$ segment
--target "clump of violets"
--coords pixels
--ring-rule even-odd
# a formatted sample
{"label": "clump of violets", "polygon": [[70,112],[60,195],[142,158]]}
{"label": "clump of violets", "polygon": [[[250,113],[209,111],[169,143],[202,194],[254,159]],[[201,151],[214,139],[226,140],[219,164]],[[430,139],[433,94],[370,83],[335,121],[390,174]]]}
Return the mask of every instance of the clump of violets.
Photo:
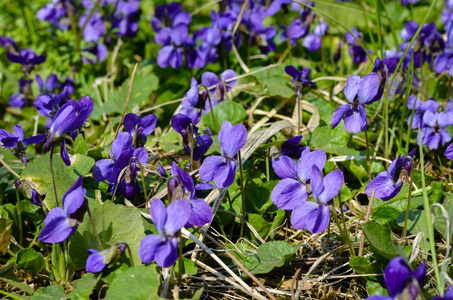
{"label": "clump of violets", "polygon": [[324,36],[328,29],[328,23],[324,21],[322,21],[314,27],[314,31],[305,37],[304,41],[303,42],[304,47],[309,51],[313,52],[317,51],[321,48],[322,44],[322,37]]}
{"label": "clump of violets", "polygon": [[428,111],[434,112],[438,111],[439,103],[433,99],[428,99],[426,102],[422,102],[419,97],[413,96],[409,96],[407,106],[410,110],[414,109],[413,120],[412,119],[412,115],[408,117],[407,123],[409,127],[412,122],[411,129],[417,129],[424,126],[423,117],[424,113]]}
{"label": "clump of violets", "polygon": [[352,75],[348,80],[344,92],[345,96],[349,103],[344,105],[340,105],[334,112],[332,116],[331,125],[333,130],[340,122],[344,117],[344,126],[346,130],[354,134],[360,131],[365,131],[367,127],[367,123],[366,112],[364,107],[378,100],[376,96],[378,95],[380,84],[380,76],[373,72],[361,78],[357,75]]}
{"label": "clump of violets", "polygon": [[88,252],[90,254],[86,262],[86,271],[92,273],[99,273],[106,269],[109,265],[119,258],[129,245],[123,242],[119,242],[111,247],[102,251],[99,251],[95,249],[89,249]]}
{"label": "clump of violets", "polygon": [[191,213],[191,206],[187,200],[176,200],[171,202],[166,209],[164,202],[159,199],[154,199],[150,206],[150,214],[158,232],[158,234],[148,235],[143,238],[140,244],[138,252],[140,259],[146,264],[155,261],[160,267],[169,267],[176,262],[178,255],[178,246],[180,238],[178,232],[189,220]]}
{"label": "clump of violets", "polygon": [[83,183],[83,178],[81,175],[67,192],[63,196],[62,204],[63,208],[57,207],[53,208],[48,214],[44,221],[45,226],[38,237],[38,240],[47,243],[59,243],[68,239],[76,230],[78,226],[82,221],[87,208],[88,203],[85,198],[86,190],[82,187]]}
{"label": "clump of violets", "polygon": [[234,70],[229,69],[222,72],[219,76],[212,72],[206,72],[202,74],[201,80],[202,84],[207,87],[210,95],[211,105],[207,99],[205,106],[205,113],[210,112],[210,105],[215,106],[226,99],[227,92],[228,92],[235,86],[237,81],[234,78],[238,76]]}
{"label": "clump of violets", "polygon": [[400,191],[404,183],[405,184],[409,184],[409,177],[411,173],[412,169],[412,162],[411,158],[414,156],[416,149],[414,149],[408,154],[403,156],[399,155],[397,159],[393,160],[389,167],[387,171],[384,171],[380,173],[374,178],[369,182],[365,189],[365,192],[370,198],[373,190],[375,191],[375,197],[380,199],[384,201],[387,201],[395,197]]}
{"label": "clump of violets", "polygon": [[390,296],[372,296],[367,298],[367,300],[383,300],[410,299],[415,300],[419,294],[420,294],[426,279],[427,266],[425,262],[419,266],[416,270],[412,270],[403,257],[394,257],[388,264],[384,272],[384,280]]}
{"label": "clump of violets", "polygon": [[232,125],[228,120],[222,126],[218,136],[221,149],[221,156],[215,156],[213,155],[206,158],[201,166],[199,171],[200,179],[206,182],[214,181],[218,188],[223,188],[230,186],[234,181],[238,163],[237,158],[238,153],[245,144],[247,139],[247,130],[245,126],[241,124]]}
{"label": "clump of violets", "polygon": [[453,112],[434,112],[429,110],[424,113],[423,118],[423,126],[420,130],[421,139],[423,146],[427,145],[431,149],[436,149],[439,147],[439,143],[442,142],[442,147],[451,140],[451,135],[445,128],[453,124]]}

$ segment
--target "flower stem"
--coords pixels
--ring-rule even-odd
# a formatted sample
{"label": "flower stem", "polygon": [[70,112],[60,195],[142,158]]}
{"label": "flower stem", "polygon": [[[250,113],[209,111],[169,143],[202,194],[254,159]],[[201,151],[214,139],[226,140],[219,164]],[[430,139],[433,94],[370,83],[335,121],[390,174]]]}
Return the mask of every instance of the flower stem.
{"label": "flower stem", "polygon": [[366,149],[367,159],[368,171],[368,175],[370,182],[372,178],[371,175],[371,165],[370,152],[369,147],[370,149],[368,135],[367,133],[368,129],[365,130]]}
{"label": "flower stem", "polygon": [[346,241],[349,247],[351,257],[355,257],[355,253],[348,235],[346,231],[345,233],[342,228],[335,209],[335,204],[333,199],[332,201],[332,213],[334,217],[335,222],[342,237],[344,241]]}
{"label": "flower stem", "polygon": [[427,194],[425,185],[424,162],[422,140],[421,142],[420,126],[418,129],[419,133],[418,136],[420,159],[422,188],[423,192],[424,204],[424,209],[426,217],[427,223],[429,240],[432,259],[436,279],[437,283],[438,294],[442,294],[442,290],[441,279],[440,275],[437,261],[435,244],[433,224],[432,219],[430,206]]}
{"label": "flower stem", "polygon": [[20,203],[20,200],[19,189],[17,184],[15,184],[16,194],[16,200],[17,198],[16,205],[16,210],[18,218],[18,222],[19,238],[19,244],[22,245],[23,243],[23,236],[22,219]]}
{"label": "flower stem", "polygon": [[[411,163],[410,185],[409,188],[409,189],[407,201],[407,206],[404,224],[402,235],[402,240],[404,241],[406,237],[407,228],[407,224],[410,208],[411,197],[413,181],[413,166],[415,165],[412,158],[411,157],[407,157],[406,159],[410,159]],[[404,164],[404,161],[401,163]]]}
{"label": "flower stem", "polygon": [[266,177],[267,181],[270,181],[270,174],[269,157],[269,149],[267,149],[266,152],[266,158],[265,162],[266,170]]}
{"label": "flower stem", "polygon": [[93,219],[92,216],[91,212],[88,205],[87,206],[87,212],[89,216],[89,217],[93,230],[94,233],[101,250],[104,250],[104,248],[100,238],[97,230]]}
{"label": "flower stem", "polygon": [[56,205],[56,207],[59,207],[59,204],[57,192],[55,178],[55,176],[53,168],[53,155],[54,145],[52,145],[50,149],[50,168],[52,179],[53,188],[55,197]]}
{"label": "flower stem", "polygon": [[213,122],[215,126],[217,132],[219,132],[219,124],[218,124],[214,114],[213,109],[212,101],[210,95],[210,93],[208,89],[205,84],[200,84],[200,87],[203,87],[206,91],[209,103],[211,116],[212,116]]}
{"label": "flower stem", "polygon": [[136,160],[139,166],[141,174],[142,180],[142,186],[146,202],[147,202],[148,197],[146,189],[146,185],[145,180],[144,171],[143,167],[141,163],[137,158]]}
{"label": "flower stem", "polygon": [[195,144],[194,133],[193,126],[190,126],[190,123],[188,126],[190,149],[190,169],[193,170],[193,163],[194,145]]}
{"label": "flower stem", "polygon": [[[364,223],[368,222],[371,214],[372,205],[374,200],[375,194],[375,190],[372,190],[371,196],[368,204],[367,211],[365,216]],[[363,252],[364,245],[365,241],[365,238],[362,230],[362,235],[360,243],[358,255],[359,257],[362,256]]]}
{"label": "flower stem", "polygon": [[182,245],[181,230],[179,230],[180,232],[180,239],[178,247],[179,249],[179,256],[178,260],[179,264],[178,273],[178,285],[181,286],[182,282],[182,272],[183,264],[182,249]]}
{"label": "flower stem", "polygon": [[302,113],[301,110],[302,110],[301,106],[300,95],[300,90],[297,90],[296,93],[297,109],[298,127],[298,136],[302,135],[301,134],[301,127],[302,119],[301,121],[302,115],[301,117]]}
{"label": "flower stem", "polygon": [[243,237],[244,237],[244,229],[246,213],[245,204],[244,182],[244,180],[242,167],[242,163],[241,154],[239,150],[238,155],[239,164],[240,176],[240,187],[242,199],[242,214],[241,227],[240,236]]}
{"label": "flower stem", "polygon": [[128,244],[126,244],[126,248],[128,252],[130,260],[131,267],[133,268],[134,266],[134,261],[133,259],[131,250]]}

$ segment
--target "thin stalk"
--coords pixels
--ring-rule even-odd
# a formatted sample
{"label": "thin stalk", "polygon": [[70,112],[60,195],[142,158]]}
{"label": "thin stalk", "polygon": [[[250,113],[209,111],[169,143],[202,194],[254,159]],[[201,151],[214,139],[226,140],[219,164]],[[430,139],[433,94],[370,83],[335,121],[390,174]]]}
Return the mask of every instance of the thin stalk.
{"label": "thin stalk", "polygon": [[195,142],[194,135],[193,125],[192,128],[189,123],[188,128],[189,135],[190,157],[190,168],[192,171],[193,167],[193,162],[194,146]]}
{"label": "thin stalk", "polygon": [[378,41],[380,57],[382,57],[383,52],[382,37],[381,30],[380,11],[379,0],[375,0],[374,2],[375,8],[377,28],[378,37]]}
{"label": "thin stalk", "polygon": [[346,232],[344,232],[341,226],[341,224],[338,218],[335,208],[334,200],[332,200],[332,210],[331,210],[334,217],[335,222],[339,230],[342,237],[347,243],[348,244],[351,256],[351,257],[355,257],[355,253],[351,243],[349,237]]}
{"label": "thin stalk", "polygon": [[298,136],[302,135],[301,134],[301,127],[302,119],[301,121],[302,114],[301,110],[302,110],[300,98],[300,89],[299,89],[297,90],[296,91],[297,110],[298,126]]}
{"label": "thin stalk", "polygon": [[244,180],[242,167],[242,163],[241,154],[239,150],[238,155],[239,164],[240,176],[240,185],[242,201],[242,214],[241,227],[240,236],[243,237],[244,237],[244,229],[246,213],[245,206],[245,201],[244,184]]}
{"label": "thin stalk", "polygon": [[396,47],[398,52],[400,51],[400,48],[396,32],[395,27],[395,25],[392,19],[390,17],[389,19],[389,14],[386,8],[384,0],[380,0],[382,5],[382,7],[386,15],[391,31],[392,36]]}
{"label": "thin stalk", "polygon": [[128,252],[130,260],[131,267],[134,267],[134,263],[131,250],[128,244],[126,244],[126,248]]}
{"label": "thin stalk", "polygon": [[[410,74],[412,74],[409,81],[409,85],[407,86],[406,91],[404,103],[402,110],[400,126],[401,134],[399,134],[399,144],[402,145],[402,139],[403,135],[402,133],[403,131],[404,121],[407,109],[407,105],[410,94],[411,89],[413,82],[413,78],[414,74],[413,69],[413,55],[411,58],[411,64],[409,70]],[[408,140],[410,136],[410,129],[409,129],[407,137]],[[407,141],[405,145],[408,145]]]}
{"label": "thin stalk", "polygon": [[56,207],[59,207],[59,204],[57,192],[55,178],[55,176],[53,168],[53,155],[54,145],[52,145],[50,149],[50,168],[52,179],[53,188],[55,197],[56,205]]}
{"label": "thin stalk", "polygon": [[16,204],[16,208],[18,219],[19,240],[19,244],[22,245],[23,243],[23,236],[22,217],[21,213],[20,200],[19,189],[17,185],[18,184],[15,184],[16,194],[16,200],[17,198]]}
{"label": "thin stalk", "polygon": [[[339,203],[339,207],[341,214],[342,221],[345,233],[345,237],[347,238],[348,243],[350,247],[350,249],[353,249],[351,242],[350,242],[348,230],[346,224],[345,216],[344,215],[342,202],[341,197],[341,193],[339,193],[338,196]],[[351,254],[353,258],[354,256],[355,258],[355,252],[352,250]]]}
{"label": "thin stalk", "polygon": [[367,133],[368,129],[366,129],[365,132],[366,148],[367,162],[368,168],[368,172],[369,180],[371,181],[371,163],[370,155],[368,134]]}
{"label": "thin stalk", "polygon": [[19,300],[23,300],[23,298],[16,296],[12,294],[8,293],[7,292],[0,289],[0,293],[5,295],[6,296],[12,298],[10,299]]}
{"label": "thin stalk", "polygon": [[182,245],[181,230],[179,230],[180,237],[179,246],[178,244],[179,251],[179,255],[178,259],[179,263],[178,276],[178,286],[181,287],[182,281],[182,274],[183,262],[182,249]]}
{"label": "thin stalk", "polygon": [[211,116],[212,116],[213,122],[216,128],[217,132],[219,132],[219,124],[218,124],[214,114],[213,109],[212,103],[209,90],[208,89],[205,84],[200,84],[200,87],[202,87],[206,90],[209,103]]}
{"label": "thin stalk", "polygon": [[[138,163],[139,166],[142,179],[142,186],[144,193],[145,199],[148,199],[148,195],[146,189],[146,185],[145,180],[144,171],[143,167],[141,163],[138,159],[135,158],[137,163]],[[135,157],[131,158],[132,159]]]}
{"label": "thin stalk", "polygon": [[91,212],[89,208],[89,206],[87,206],[87,212],[89,216],[90,221],[97,241],[99,245],[101,250],[104,250],[104,248],[100,238],[97,230],[93,219],[92,216]]}
{"label": "thin stalk", "polygon": [[[372,190],[371,196],[368,204],[367,211],[365,216],[364,223],[368,222],[371,214],[372,205],[374,200],[375,192],[375,190]],[[363,232],[362,233],[358,254],[359,258],[361,255],[362,257],[365,240],[365,238]]]}
{"label": "thin stalk", "polygon": [[426,189],[425,184],[424,163],[423,148],[421,140],[420,127],[418,129],[419,132],[418,137],[420,158],[421,174],[421,179],[423,192],[424,204],[424,209],[426,217],[427,222],[428,230],[429,241],[432,259],[436,279],[437,283],[438,294],[442,294],[442,290],[440,273],[438,268],[438,264],[436,254],[436,253],[433,224],[432,219],[430,206]]}
{"label": "thin stalk", "polygon": [[20,175],[15,172],[9,165],[7,165],[5,161],[3,161],[0,157],[0,164],[1,164],[12,174],[18,178],[20,178]]}
{"label": "thin stalk", "polygon": [[[402,235],[402,239],[403,241],[406,237],[407,228],[407,224],[410,208],[411,197],[413,181],[413,168],[415,165],[413,159],[409,156],[405,158],[408,159],[410,159],[411,163],[411,167],[410,182],[408,196],[407,202],[407,206],[404,224]],[[402,161],[402,164],[404,164],[404,161]]]}
{"label": "thin stalk", "polygon": [[267,181],[270,181],[270,173],[269,156],[269,149],[267,149],[266,152],[265,167],[266,165],[266,177]]}

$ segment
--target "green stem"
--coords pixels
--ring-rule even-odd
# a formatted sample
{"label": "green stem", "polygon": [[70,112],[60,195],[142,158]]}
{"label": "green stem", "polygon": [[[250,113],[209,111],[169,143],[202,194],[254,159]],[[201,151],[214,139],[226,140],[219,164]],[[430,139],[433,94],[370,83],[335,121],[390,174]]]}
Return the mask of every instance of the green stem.
{"label": "green stem", "polygon": [[136,160],[139,166],[142,179],[142,186],[144,193],[144,195],[147,202],[148,196],[148,194],[147,193],[145,180],[144,171],[143,167],[141,163],[137,158]]}
{"label": "green stem", "polygon": [[[436,253],[433,224],[432,219],[431,213],[431,209],[426,190],[425,184],[424,163],[423,148],[422,144],[420,130],[420,126],[417,131],[419,131],[418,136],[420,158],[421,176],[421,180],[423,192],[424,204],[424,209],[426,217],[427,222],[428,230],[429,241],[432,259],[436,279],[437,283],[438,294],[442,294],[442,290],[440,273],[438,268],[438,264],[436,254]],[[434,4],[437,1],[433,1]]]}
{"label": "green stem", "polygon": [[346,221],[343,210],[342,202],[341,197],[341,193],[338,194],[339,203],[339,207],[341,214],[343,226],[344,228],[345,236],[349,245],[352,257],[355,257],[355,253],[352,246],[349,236],[348,230],[346,225]]}
{"label": "green stem", "polygon": [[367,160],[368,170],[368,175],[370,182],[372,178],[371,171],[371,162],[370,155],[368,134],[367,133],[368,129],[365,130],[366,149]]}
{"label": "green stem", "polygon": [[59,204],[57,192],[55,178],[55,176],[53,168],[53,155],[54,145],[52,145],[50,149],[50,168],[52,180],[53,187],[55,198],[56,203],[56,207],[59,207]]}
{"label": "green stem", "polygon": [[355,253],[351,243],[349,237],[346,232],[343,231],[342,227],[337,215],[335,208],[334,199],[332,201],[332,208],[331,210],[334,217],[335,222],[342,237],[344,241],[346,241],[350,249],[349,248],[351,256],[351,257],[355,257]]}
{"label": "green stem", "polygon": [[266,157],[265,161],[266,169],[266,177],[267,181],[270,181],[270,173],[269,156],[269,149],[267,149],[266,152]]}
{"label": "green stem", "polygon": [[183,263],[182,250],[182,246],[181,229],[179,233],[180,238],[179,245],[178,244],[179,251],[179,255],[178,260],[179,264],[178,273],[178,283],[179,287],[181,287],[182,281],[182,273]]}
{"label": "green stem", "polygon": [[214,114],[213,109],[212,103],[209,90],[208,89],[204,84],[200,84],[200,87],[202,87],[206,90],[209,103],[211,116],[212,116],[213,122],[216,128],[217,132],[219,132],[219,124],[218,124]]}
{"label": "green stem", "polygon": [[[402,110],[400,126],[401,134],[399,134],[399,144],[402,145],[403,130],[404,124],[404,120],[406,115],[408,99],[409,99],[412,85],[413,83],[413,78],[414,74],[413,69],[413,55],[411,58],[411,64],[409,68],[409,72],[413,75],[410,77],[409,84],[406,88],[406,91],[404,103]],[[409,145],[408,141],[410,137],[411,127],[413,126],[410,126],[407,133],[406,144],[407,147]],[[407,153],[408,149],[408,147],[406,150]]]}
{"label": "green stem", "polygon": [[128,244],[126,244],[126,248],[128,252],[130,260],[131,267],[133,268],[134,266],[134,261],[133,259],[131,250]]}
{"label": "green stem", "polygon": [[190,148],[190,169],[193,170],[193,163],[194,145],[195,144],[194,133],[193,126],[190,126],[190,124],[187,126],[190,128],[188,128]]}
{"label": "green stem", "polygon": [[298,136],[302,135],[301,134],[301,127],[302,119],[301,121],[302,115],[302,111],[300,97],[300,89],[298,89],[297,91],[296,89],[296,93],[297,109],[298,127]]}
{"label": "green stem", "polygon": [[377,28],[378,38],[379,51],[380,55],[378,56],[382,57],[383,51],[382,39],[381,28],[380,11],[379,0],[375,0],[374,2],[375,8]]}
{"label": "green stem", "polygon": [[238,156],[240,175],[240,185],[242,201],[242,214],[241,227],[240,236],[243,237],[244,237],[244,229],[246,213],[245,204],[244,182],[244,180],[242,166],[242,162],[241,155],[240,151],[238,152]]}
{"label": "green stem", "polygon": [[7,291],[0,290],[0,293],[5,295],[6,296],[12,298],[10,299],[19,300],[23,300],[24,298],[19,297],[12,294],[5,292]]}
{"label": "green stem", "polygon": [[88,205],[87,206],[87,211],[93,230],[93,231],[95,235],[97,241],[99,245],[101,250],[104,250],[104,248],[99,235],[97,230],[93,219],[92,216],[91,212]]}
{"label": "green stem", "polygon": [[19,189],[17,185],[18,184],[15,184],[16,194],[16,200],[17,198],[16,204],[16,208],[18,219],[19,240],[19,244],[22,245],[23,243],[23,236],[22,217],[21,213],[20,200]]}
{"label": "green stem", "polygon": [[[405,218],[403,230],[402,235],[402,239],[403,241],[406,237],[407,227],[407,223],[410,210],[411,195],[412,191],[413,179],[413,170],[415,165],[413,159],[409,156],[405,158],[408,159],[410,159],[411,165],[410,183],[407,201],[407,205]],[[404,164],[404,161],[402,161],[402,164]]]}

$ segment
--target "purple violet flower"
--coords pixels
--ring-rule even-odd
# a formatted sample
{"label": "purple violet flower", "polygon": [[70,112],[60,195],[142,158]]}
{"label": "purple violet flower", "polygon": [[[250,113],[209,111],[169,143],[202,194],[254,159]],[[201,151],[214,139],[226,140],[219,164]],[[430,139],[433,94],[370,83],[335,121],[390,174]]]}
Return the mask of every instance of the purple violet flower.
{"label": "purple violet flower", "polygon": [[310,183],[313,197],[315,201],[307,201],[303,202],[294,209],[291,216],[291,223],[294,228],[299,229],[307,229],[312,233],[319,233],[326,230],[330,222],[330,210],[329,202],[339,193],[344,181],[344,176],[341,170],[335,169],[323,178],[321,172],[317,166],[312,166]]}
{"label": "purple violet flower", "polygon": [[169,181],[169,194],[173,200],[181,200],[183,199],[188,200],[191,206],[191,212],[190,217],[184,227],[188,228],[195,226],[202,226],[212,221],[213,215],[212,211],[208,203],[204,199],[196,198],[196,191],[194,182],[190,174],[186,172],[182,169],[174,162],[172,164],[171,174],[172,178],[177,179],[171,185]]}
{"label": "purple violet flower", "polygon": [[362,42],[363,45],[363,33],[359,32],[357,28],[355,26],[352,30],[352,34],[348,32],[346,33],[345,34],[345,41],[350,45],[349,52],[349,53],[352,57],[355,64],[359,64],[366,61],[368,57],[366,53],[370,51],[364,49],[357,43],[356,39]]}
{"label": "purple violet flower", "polygon": [[210,156],[205,159],[199,170],[200,179],[206,182],[210,182],[214,179],[215,184],[220,188],[224,188],[230,186],[234,181],[238,163],[236,159],[237,154],[245,144],[247,139],[247,130],[245,126],[241,124],[232,125],[229,121],[223,122],[223,124],[219,133],[218,138],[221,150],[221,156]]}
{"label": "purple violet flower", "polygon": [[419,266],[416,270],[412,271],[410,267],[406,262],[403,257],[394,257],[388,264],[384,272],[384,278],[390,297],[386,296],[372,296],[367,298],[367,300],[385,300],[408,299],[415,300],[423,287],[426,277],[427,266],[425,262]]}
{"label": "purple violet flower", "polygon": [[126,1],[120,0],[117,4],[112,24],[112,28],[118,28],[117,35],[122,36],[134,37],[138,30],[139,22],[141,13],[140,4],[140,0],[132,0]]}
{"label": "purple violet flower", "polygon": [[[196,161],[200,160],[202,157],[208,150],[212,144],[212,139],[210,135],[197,135],[198,131],[198,127],[194,125],[193,121],[185,115],[179,113],[174,115],[171,122],[173,129],[181,135],[183,139],[183,144],[185,152],[190,156],[193,150],[193,159]],[[189,135],[191,135],[194,141],[191,141]],[[190,143],[193,142],[193,146],[191,150]]]}
{"label": "purple violet flower", "polygon": [[453,158],[453,143],[449,145],[446,149],[444,154],[448,159],[452,160]]}
{"label": "purple violet flower", "polygon": [[82,61],[86,64],[97,64],[98,62],[102,62],[107,58],[108,52],[107,48],[104,43],[99,43],[91,47],[82,50],[85,52],[91,53],[96,57],[94,58],[88,58],[83,55],[82,56]]}
{"label": "purple violet flower", "polygon": [[[94,42],[98,42],[106,32],[106,28],[101,16],[98,12],[95,12],[90,16],[90,12],[87,12],[79,18],[79,29],[82,29],[86,22],[86,25],[83,31],[83,37],[87,43]],[[87,23],[88,16],[90,18]]]}
{"label": "purple violet flower", "polygon": [[183,54],[186,43],[190,43],[191,38],[190,38],[187,25],[183,24],[179,24],[172,28],[164,28],[155,35],[155,43],[163,45],[158,54],[157,58],[157,62],[160,68],[165,68],[169,66],[169,64],[172,68],[176,69],[180,68],[183,62]]}
{"label": "purple violet flower", "polygon": [[199,93],[199,88],[197,80],[193,77],[191,80],[191,87],[188,92],[184,95],[185,99],[181,103],[182,107],[178,112],[178,114],[183,114],[190,118],[195,125],[201,120],[201,110],[205,108],[205,101],[203,97]]}
{"label": "purple violet flower", "polygon": [[[208,88],[210,94],[210,98],[212,103],[212,107],[216,106],[220,102],[226,100],[226,94],[235,86],[237,81],[233,78],[237,77],[236,72],[230,69],[228,69],[223,72],[219,76],[212,72],[206,72],[202,74],[201,80],[202,84]],[[210,110],[210,104],[208,99],[205,104],[205,113],[208,113]]]}
{"label": "purple violet flower", "polygon": [[9,100],[9,105],[12,107],[16,107],[23,108],[27,103],[27,99],[31,97],[32,95],[31,84],[33,81],[32,79],[28,80],[23,78],[20,78],[19,83],[19,93],[16,93],[11,96]]}
{"label": "purple violet flower", "polygon": [[[413,96],[409,96],[408,100],[407,107],[412,110],[414,107],[414,103],[415,101],[415,105],[414,118],[412,122],[412,129],[418,129],[418,127],[423,127],[424,125],[423,120],[423,116],[426,111],[429,111],[436,112],[439,106],[439,103],[433,99],[429,99],[425,102],[423,103],[418,97],[411,95]],[[411,122],[411,115],[410,115],[407,121],[407,125],[410,126]]]}
{"label": "purple violet flower", "polygon": [[380,79],[378,74],[374,73],[370,73],[362,78],[354,74],[348,80],[344,92],[345,96],[349,103],[345,105],[340,105],[334,112],[332,116],[331,125],[333,130],[340,122],[344,117],[344,126],[346,130],[354,134],[360,131],[365,131],[367,127],[367,122],[366,113],[364,106],[374,102],[379,91]]}
{"label": "purple violet flower", "polygon": [[177,234],[179,230],[187,223],[191,214],[191,208],[189,202],[186,200],[179,200],[171,202],[167,208],[160,199],[154,199],[151,204],[150,209],[151,216],[158,232],[158,235],[148,235],[143,238],[140,244],[138,252],[140,259],[146,264],[155,261],[160,267],[169,267],[176,262],[178,255],[178,249],[179,237]]}
{"label": "purple violet flower", "polygon": [[95,249],[89,249],[88,252],[90,254],[86,262],[86,271],[92,273],[99,273],[106,269],[110,263],[114,262],[115,260],[119,258],[126,249],[128,247],[126,243],[120,242],[111,247],[102,251],[99,251]]}
{"label": "purple violet flower", "polygon": [[40,90],[41,94],[46,93],[44,94],[49,94],[54,92],[55,89],[59,87],[59,81],[57,75],[56,75],[52,73],[50,76],[46,77],[44,81],[43,81],[42,77],[38,74],[36,76],[36,81]]}
{"label": "purple violet flower", "polygon": [[24,134],[23,129],[21,125],[15,125],[14,127],[15,133],[10,134],[5,129],[0,129],[0,146],[6,147],[11,150],[16,157],[18,157],[25,165],[29,161],[26,155],[25,151],[27,145],[35,144],[43,142],[46,138],[48,134],[42,134],[34,136],[28,138],[24,138]]}
{"label": "purple violet flower", "polygon": [[292,87],[296,94],[296,96],[300,94],[305,89],[309,87],[317,88],[317,84],[309,80],[309,76],[310,72],[308,68],[302,68],[301,72],[293,66],[291,65],[285,67],[285,70],[286,74],[290,75],[292,79],[291,82]]}
{"label": "purple violet flower", "polygon": [[38,65],[43,63],[46,59],[46,55],[44,55],[38,56],[33,50],[29,48],[21,49],[19,53],[11,52],[7,52],[7,58],[13,63],[17,63],[22,65],[22,72],[27,76],[33,70],[35,65]]}
{"label": "purple violet flower", "polygon": [[78,226],[82,221],[87,208],[88,203],[85,198],[86,190],[82,186],[84,177],[80,176],[64,195],[62,201],[63,209],[59,207],[56,207],[51,210],[44,221],[45,225],[38,238],[38,240],[47,243],[59,243],[64,241],[70,237],[74,233]]}
{"label": "purple violet flower", "polygon": [[174,27],[181,24],[188,26],[192,20],[190,12],[183,11],[182,3],[173,2],[167,5],[163,4],[158,6],[156,10],[156,14],[154,18],[153,18],[151,22],[153,29],[157,32],[166,27]]}
{"label": "purple violet flower", "polygon": [[436,296],[430,299],[433,300],[453,300],[453,286],[450,286],[448,290],[445,292],[444,296]]}
{"label": "purple violet flower", "polygon": [[114,172],[112,176],[115,180],[110,186],[110,191],[113,193],[117,184],[117,177],[123,173],[123,175],[120,179],[117,190],[118,193],[125,196],[127,199],[131,199],[137,194],[141,193],[141,189],[137,179],[137,175],[140,171],[139,162],[142,166],[148,163],[148,153],[145,148],[141,147],[136,149],[132,152],[123,152],[119,157],[116,162]]}
{"label": "purple violet flower", "polygon": [[328,23],[324,21],[316,25],[314,29],[314,32],[309,34],[310,35],[306,36],[303,42],[304,47],[308,49],[307,50],[311,52],[315,52],[319,50],[321,48],[322,44],[322,37],[324,36],[328,29]]}
{"label": "purple violet flower", "polygon": [[298,162],[295,161],[288,156],[282,155],[277,159],[272,159],[272,165],[276,174],[282,179],[274,188],[271,195],[271,200],[278,208],[291,211],[303,203],[306,202],[311,191],[310,183],[312,168],[314,166],[321,170],[324,168],[326,161],[326,153],[322,150],[316,150],[311,153],[308,147],[303,150]]}
{"label": "purple violet flower", "polygon": [[133,142],[132,143],[136,148],[144,146],[147,140],[147,136],[151,134],[154,130],[156,126],[157,120],[156,115],[152,114],[146,116],[142,118],[134,114],[130,113],[125,116],[124,121],[124,126],[125,128],[133,138]]}
{"label": "purple violet flower", "polygon": [[[36,16],[38,20],[47,21],[58,28],[58,29],[63,30],[68,29],[70,25],[69,18],[67,18],[67,9],[74,10],[75,8],[73,5],[73,1],[61,0],[53,0],[45,6],[38,10]],[[69,4],[69,8],[67,7]]]}
{"label": "purple violet flower", "polygon": [[393,160],[389,167],[387,171],[384,171],[380,173],[374,178],[369,182],[365,189],[365,192],[367,196],[371,197],[372,191],[375,190],[375,197],[380,199],[384,201],[387,201],[395,197],[400,191],[404,183],[408,184],[408,180],[411,173],[411,162],[409,158],[414,156],[416,149],[415,147],[408,155],[403,156],[399,155],[397,159]]}
{"label": "purple violet flower", "polygon": [[55,116],[49,130],[47,142],[44,147],[46,151],[49,151],[52,145],[61,142],[61,156],[66,165],[70,166],[71,163],[65,145],[64,133],[71,133],[81,128],[93,110],[93,101],[89,95],[81,98],[79,102],[72,100],[68,101],[67,103],[60,107]]}
{"label": "purple violet flower", "polygon": [[423,146],[428,145],[430,149],[437,149],[442,140],[442,147],[451,140],[450,133],[444,128],[448,126],[453,125],[453,111],[439,113],[428,110],[423,115],[423,126],[420,130],[421,138]]}

